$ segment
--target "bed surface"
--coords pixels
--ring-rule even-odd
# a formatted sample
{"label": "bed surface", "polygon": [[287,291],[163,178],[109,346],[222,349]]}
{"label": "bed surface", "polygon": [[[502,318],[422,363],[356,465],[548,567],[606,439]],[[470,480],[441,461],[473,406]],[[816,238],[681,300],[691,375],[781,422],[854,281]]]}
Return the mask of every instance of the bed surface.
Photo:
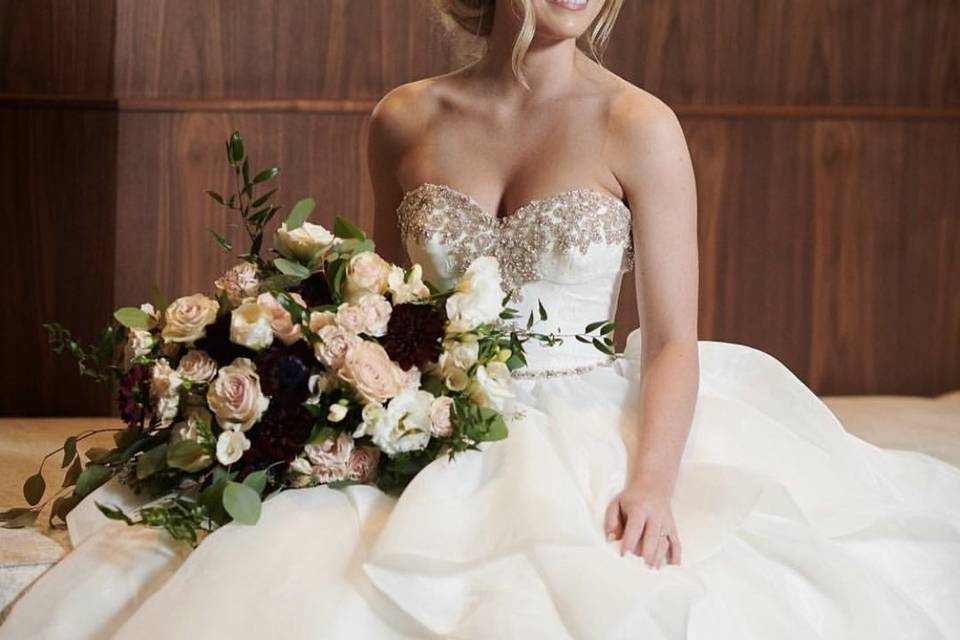
{"label": "bed surface", "polygon": [[[884,448],[914,450],[939,458],[960,468],[960,390],[934,398],[899,396],[856,396],[823,398],[849,432]],[[66,437],[87,429],[118,427],[120,422],[112,418],[70,418],[20,419],[0,419],[0,508],[25,505],[20,491],[23,479],[35,472],[39,461],[46,453],[60,446]],[[69,541],[64,529],[49,529],[47,513],[43,513],[34,527],[17,530],[0,529],[0,610],[4,609],[28,585],[69,550]],[[46,462],[45,471],[48,487],[59,486],[62,475],[59,454]],[[84,441],[80,447],[81,452],[92,446],[109,446],[112,442],[109,434],[99,434]]]}

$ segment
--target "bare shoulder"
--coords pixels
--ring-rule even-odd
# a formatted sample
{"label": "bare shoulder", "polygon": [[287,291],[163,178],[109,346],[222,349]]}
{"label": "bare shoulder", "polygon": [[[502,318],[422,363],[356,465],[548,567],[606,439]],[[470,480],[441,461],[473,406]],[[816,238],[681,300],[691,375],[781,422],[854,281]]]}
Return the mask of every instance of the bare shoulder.
{"label": "bare shoulder", "polygon": [[404,84],[393,89],[383,96],[374,107],[370,116],[371,138],[392,150],[400,151],[415,142],[428,126],[438,108],[438,100],[436,86],[439,78],[429,78]]}
{"label": "bare shoulder", "polygon": [[610,101],[609,133],[618,156],[635,159],[644,154],[686,151],[686,141],[677,116],[667,104],[652,94],[621,79],[619,89]]}

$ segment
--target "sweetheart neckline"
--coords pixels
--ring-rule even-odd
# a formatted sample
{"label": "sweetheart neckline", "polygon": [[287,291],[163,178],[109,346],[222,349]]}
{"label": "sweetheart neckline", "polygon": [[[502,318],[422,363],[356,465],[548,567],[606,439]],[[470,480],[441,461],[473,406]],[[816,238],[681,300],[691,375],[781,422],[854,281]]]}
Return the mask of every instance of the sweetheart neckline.
{"label": "sweetheart neckline", "polygon": [[538,206],[556,201],[569,196],[580,194],[588,195],[611,202],[629,213],[630,209],[621,199],[613,195],[588,188],[571,188],[540,198],[530,200],[516,208],[511,214],[502,217],[492,214],[472,196],[448,185],[438,183],[424,182],[405,192],[398,208],[402,208],[403,203],[410,197],[425,189],[433,188],[442,190],[459,198],[472,207],[482,217],[499,226],[503,226],[515,218]]}

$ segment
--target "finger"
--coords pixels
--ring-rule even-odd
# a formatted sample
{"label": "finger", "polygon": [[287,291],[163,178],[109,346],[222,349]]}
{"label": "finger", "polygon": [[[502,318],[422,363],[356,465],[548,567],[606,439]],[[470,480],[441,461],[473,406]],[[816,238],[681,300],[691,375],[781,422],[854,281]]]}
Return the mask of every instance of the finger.
{"label": "finger", "polygon": [[619,538],[623,531],[620,510],[619,494],[610,503],[606,511],[604,522],[604,529],[608,540],[613,540]]}
{"label": "finger", "polygon": [[654,566],[654,559],[661,536],[662,524],[660,520],[648,520],[641,543],[640,553],[648,566]]}
{"label": "finger", "polygon": [[669,544],[668,560],[669,564],[680,565],[681,563],[682,552],[681,545],[679,538],[675,532],[670,534],[669,538],[670,546]]}
{"label": "finger", "polygon": [[644,532],[646,525],[646,518],[641,514],[636,512],[632,515],[626,513],[626,525],[623,534],[620,554],[623,556],[627,553],[635,550]]}
{"label": "finger", "polygon": [[670,546],[670,542],[668,536],[661,534],[659,540],[656,551],[654,555],[653,567],[659,569],[663,567]]}

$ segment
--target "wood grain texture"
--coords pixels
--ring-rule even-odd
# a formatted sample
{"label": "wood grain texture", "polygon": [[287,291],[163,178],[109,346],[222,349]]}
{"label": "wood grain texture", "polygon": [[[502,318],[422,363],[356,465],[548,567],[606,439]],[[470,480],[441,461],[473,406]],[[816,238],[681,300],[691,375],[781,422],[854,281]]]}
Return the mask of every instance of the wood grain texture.
{"label": "wood grain texture", "polygon": [[605,61],[611,69],[671,103],[724,104],[939,106],[960,105],[960,6],[953,0],[686,0],[641,0],[626,2]]}
{"label": "wood grain texture", "polygon": [[4,304],[0,306],[0,351],[4,355],[0,372],[0,415],[102,415],[109,410],[108,392],[77,376],[77,364],[68,356],[51,355],[41,322],[60,321],[85,343],[93,338],[112,313],[115,178],[116,114],[105,112],[0,110],[0,139],[17,153],[0,153],[0,189],[3,193],[3,225],[11,234],[5,237],[0,255],[0,271],[8,276],[4,280]]}
{"label": "wood grain texture", "polygon": [[156,0],[117,0],[118,22],[117,61],[117,92],[118,96],[233,97],[267,97],[376,99],[397,84],[447,71],[442,30],[434,20],[429,2],[402,0]]}
{"label": "wood grain texture", "polygon": [[113,92],[115,3],[108,0],[4,0],[0,5],[0,93],[68,94],[110,96]]}
{"label": "wood grain texture", "polygon": [[213,280],[238,260],[223,253],[214,242],[208,230],[213,228],[243,249],[245,233],[225,210],[203,195],[206,188],[227,192],[233,179],[223,154],[223,142],[235,128],[241,131],[255,168],[282,167],[276,202],[289,206],[303,197],[312,196],[318,202],[312,220],[331,227],[336,216],[340,214],[372,230],[372,202],[362,157],[365,118],[354,116],[207,113],[181,114],[123,113],[120,117],[117,238],[116,305],[141,303],[156,284],[169,298],[212,289]]}

